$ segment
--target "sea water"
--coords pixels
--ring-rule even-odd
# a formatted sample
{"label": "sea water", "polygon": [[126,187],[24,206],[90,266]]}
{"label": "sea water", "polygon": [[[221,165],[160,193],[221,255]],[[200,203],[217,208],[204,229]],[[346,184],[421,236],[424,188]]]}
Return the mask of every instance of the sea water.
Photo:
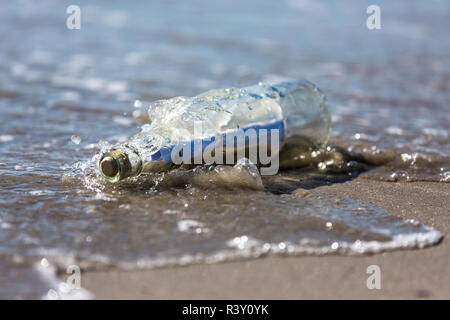
{"label": "sea water", "polygon": [[[444,184],[449,182],[449,76],[448,8],[446,2],[435,2],[432,6],[418,1],[411,5],[380,1],[380,7],[386,8],[381,30],[370,31],[364,28],[365,5],[357,0],[344,8],[336,4],[314,6],[315,10],[297,1],[261,5],[259,1],[208,3],[138,3],[130,7],[108,1],[79,1],[82,12],[81,30],[66,30],[66,4],[45,0],[36,5],[33,1],[1,2],[0,98],[0,297],[60,297],[58,273],[66,273],[67,266],[78,265],[84,270],[123,270],[249,259],[271,255],[296,256],[315,254],[360,255],[366,253],[422,247],[438,243],[440,226],[429,227],[417,221],[401,219],[380,208],[352,198],[344,198],[314,190],[314,181],[327,176],[331,182],[357,177],[405,183],[420,180]],[[96,169],[100,150],[124,142],[149,122],[147,108],[152,102],[181,95],[190,96],[213,88],[244,87],[261,81],[278,82],[288,78],[306,78],[319,85],[330,101],[333,126],[330,139],[324,149],[300,155],[294,153],[281,160],[294,171],[281,171],[280,177],[311,182],[309,190],[299,187],[280,190],[245,161],[234,166],[201,166],[142,176],[112,186],[104,181]]]}

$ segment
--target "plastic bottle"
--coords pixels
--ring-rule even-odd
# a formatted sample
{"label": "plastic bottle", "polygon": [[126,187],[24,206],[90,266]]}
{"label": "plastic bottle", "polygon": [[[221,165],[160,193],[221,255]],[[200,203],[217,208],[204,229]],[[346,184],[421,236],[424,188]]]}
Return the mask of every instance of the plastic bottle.
{"label": "plastic bottle", "polygon": [[[150,124],[143,125],[141,132],[133,137],[126,143],[117,146],[102,154],[99,161],[99,167],[102,174],[109,181],[116,182],[126,178],[136,176],[145,171],[164,171],[174,166],[173,150],[178,146],[188,146],[192,148],[189,159],[197,158],[199,151],[194,146],[200,147],[200,154],[212,143],[220,141],[226,151],[237,152],[238,144],[226,145],[226,137],[234,134],[239,130],[247,133],[254,129],[258,136],[256,144],[273,144],[274,140],[270,140],[270,134],[263,139],[258,135],[264,131],[278,130],[279,146],[307,146],[320,149],[328,140],[331,127],[331,119],[328,102],[323,93],[313,84],[305,80],[295,80],[274,84],[262,83],[241,89],[235,88],[211,90],[194,97],[176,97],[171,99],[155,101],[149,108]],[[249,141],[247,137],[244,148],[249,148]],[[280,150],[272,150],[273,155]],[[201,130],[197,130],[200,124]]]}

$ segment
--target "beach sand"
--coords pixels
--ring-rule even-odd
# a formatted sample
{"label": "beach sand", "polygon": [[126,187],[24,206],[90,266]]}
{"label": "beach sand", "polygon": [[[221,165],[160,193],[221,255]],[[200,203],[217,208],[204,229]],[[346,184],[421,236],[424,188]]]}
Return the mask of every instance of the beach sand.
{"label": "beach sand", "polygon": [[[449,242],[450,228],[450,184],[423,182],[393,183],[369,180],[359,177],[345,182],[318,186],[314,190],[332,193],[365,201],[376,205],[400,217],[418,219],[426,225],[432,226],[441,232],[444,237],[440,244],[429,248],[413,250],[403,250],[359,257],[341,256],[268,257],[249,261],[137,271],[91,271],[82,273],[82,286],[92,292],[97,299],[416,299],[450,299],[450,246]],[[369,265],[378,265],[381,270],[381,289],[369,290],[365,284],[369,275],[366,271]]]}

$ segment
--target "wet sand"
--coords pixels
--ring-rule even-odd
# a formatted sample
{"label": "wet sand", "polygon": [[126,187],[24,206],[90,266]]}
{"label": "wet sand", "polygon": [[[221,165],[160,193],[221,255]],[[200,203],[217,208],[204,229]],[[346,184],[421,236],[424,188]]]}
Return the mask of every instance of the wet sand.
{"label": "wet sand", "polygon": [[[450,184],[424,182],[394,183],[369,180],[360,177],[345,182],[331,181],[313,189],[362,200],[376,205],[400,217],[418,219],[423,223],[438,229],[445,237],[439,245],[424,249],[397,251],[359,257],[342,256],[302,257],[285,258],[272,257],[249,261],[140,271],[130,271],[86,272],[82,274],[82,286],[92,292],[97,299],[418,299],[450,299],[450,245],[448,241],[450,233]],[[366,281],[369,276],[366,272],[367,267],[374,264],[381,268],[381,290],[369,290],[366,285]]]}

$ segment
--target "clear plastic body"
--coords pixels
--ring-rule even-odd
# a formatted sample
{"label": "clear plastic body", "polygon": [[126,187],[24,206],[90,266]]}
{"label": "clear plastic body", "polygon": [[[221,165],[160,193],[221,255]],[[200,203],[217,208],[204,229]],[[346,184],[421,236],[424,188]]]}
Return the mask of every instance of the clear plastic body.
{"label": "clear plastic body", "polygon": [[[295,80],[272,84],[264,83],[240,89],[236,88],[220,89],[211,90],[194,97],[176,97],[171,99],[155,101],[149,108],[150,124],[144,125],[141,132],[132,138],[125,144],[116,147],[102,155],[100,162],[106,157],[116,158],[120,154],[118,173],[112,177],[103,175],[109,180],[115,182],[127,177],[137,175],[143,171],[157,171],[166,169],[168,164],[155,161],[154,155],[163,147],[173,145],[185,141],[213,136],[231,130],[250,126],[256,123],[267,123],[274,120],[284,120],[286,125],[285,130],[285,144],[292,146],[303,146],[307,145],[314,148],[319,148],[326,144],[329,137],[331,126],[331,118],[327,100],[323,93],[313,84],[305,80]],[[193,127],[201,123],[201,133]]]}

